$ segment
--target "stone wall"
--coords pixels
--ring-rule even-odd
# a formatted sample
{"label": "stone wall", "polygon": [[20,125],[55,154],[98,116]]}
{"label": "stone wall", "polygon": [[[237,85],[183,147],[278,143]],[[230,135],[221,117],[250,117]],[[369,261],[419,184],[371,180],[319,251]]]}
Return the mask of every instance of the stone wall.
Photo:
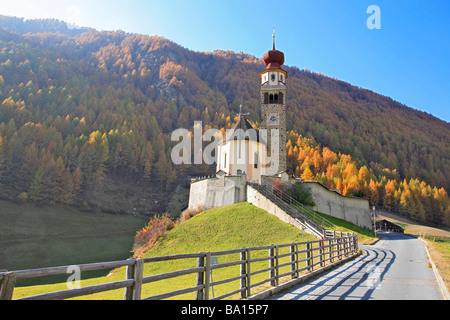
{"label": "stone wall", "polygon": [[224,172],[220,171],[215,177],[193,182],[191,184],[189,203],[189,208],[196,208],[201,207],[205,210],[229,205],[246,201],[246,175],[236,176],[226,176]]}
{"label": "stone wall", "polygon": [[[301,229],[301,225],[287,213],[252,187],[247,185],[245,174],[240,176],[226,176],[223,171],[219,171],[215,177],[192,182],[190,192],[189,207],[195,209],[200,207],[204,210],[231,205],[237,203],[247,201],[262,209],[276,216],[282,220],[295,226]],[[372,229],[372,223],[370,215],[370,208],[368,199],[362,198],[344,196],[335,191],[331,191],[319,183],[314,181],[303,181],[304,186],[310,189],[315,205],[312,209],[319,212],[338,218],[345,220],[359,226]],[[295,180],[288,179],[280,179],[285,183],[295,183]],[[265,177],[267,181],[281,178],[276,178],[270,179]]]}
{"label": "stone wall", "polygon": [[279,218],[283,222],[291,224],[299,229],[304,230],[303,226],[298,222],[291,216],[273,202],[265,197],[265,196],[251,186],[247,184],[247,201],[258,207]]}
{"label": "stone wall", "polygon": [[368,199],[355,197],[344,196],[335,191],[330,190],[319,183],[314,181],[302,181],[303,185],[311,190],[312,197],[316,205],[312,209],[319,212],[338,218],[345,220],[359,226],[372,229],[372,222],[370,216],[370,207]]}

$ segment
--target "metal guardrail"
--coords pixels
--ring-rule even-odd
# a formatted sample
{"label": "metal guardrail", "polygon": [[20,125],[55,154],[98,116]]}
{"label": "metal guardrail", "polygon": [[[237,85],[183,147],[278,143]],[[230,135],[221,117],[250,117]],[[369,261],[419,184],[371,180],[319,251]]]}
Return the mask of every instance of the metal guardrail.
{"label": "metal guardrail", "polygon": [[[195,300],[217,300],[236,295],[243,299],[249,298],[253,292],[268,282],[273,288],[289,278],[298,278],[301,274],[316,271],[334,262],[356,254],[358,250],[357,235],[332,231],[327,231],[328,238],[321,240],[278,245],[263,246],[222,251],[146,258],[81,265],[77,266],[81,271],[96,270],[121,267],[126,267],[126,277],[123,281],[119,281],[80,288],[53,292],[22,298],[17,300],[60,300],[84,296],[96,293],[124,288],[124,300],[159,300],[195,292]],[[71,266],[4,272],[0,272],[0,300],[12,300],[16,280],[61,274],[66,274]],[[142,287],[146,284],[187,275],[196,274],[192,278],[193,286],[169,292],[142,298]],[[196,259],[196,267],[153,275],[144,276],[144,265],[164,261],[175,261],[183,259]],[[211,271],[239,265],[239,270],[234,273],[231,278],[212,281]],[[234,281],[239,281],[238,289],[226,292],[216,297],[210,295],[211,288]],[[224,263],[211,263],[213,257],[239,254],[238,258]],[[267,261],[269,266],[258,269],[255,263]],[[265,272],[267,277],[261,277]]]}
{"label": "metal guardrail", "polygon": [[262,181],[261,184],[264,188],[285,202],[293,207],[313,221],[315,223],[325,229],[333,229],[337,227],[334,224],[322,216],[318,214],[314,211],[308,208],[298,201],[287,194],[287,193],[280,189],[275,187],[270,183],[266,181]]}

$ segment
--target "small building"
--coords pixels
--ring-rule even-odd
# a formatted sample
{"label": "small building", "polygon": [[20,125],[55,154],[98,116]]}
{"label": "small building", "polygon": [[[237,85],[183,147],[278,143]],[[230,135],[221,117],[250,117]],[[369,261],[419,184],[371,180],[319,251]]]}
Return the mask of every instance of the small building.
{"label": "small building", "polygon": [[404,234],[404,229],[401,227],[387,220],[383,219],[384,220],[377,221],[376,224],[376,230],[378,231],[391,232]]}

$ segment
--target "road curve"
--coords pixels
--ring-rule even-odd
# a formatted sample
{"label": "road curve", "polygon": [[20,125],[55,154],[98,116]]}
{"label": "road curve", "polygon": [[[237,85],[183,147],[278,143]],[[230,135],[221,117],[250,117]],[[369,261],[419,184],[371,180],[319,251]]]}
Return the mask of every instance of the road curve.
{"label": "road curve", "polygon": [[364,253],[360,256],[307,283],[284,292],[271,298],[277,300],[442,300],[443,296],[433,271],[427,259],[424,243],[418,239],[407,235],[388,233],[381,233],[382,238],[375,246],[360,246]]}

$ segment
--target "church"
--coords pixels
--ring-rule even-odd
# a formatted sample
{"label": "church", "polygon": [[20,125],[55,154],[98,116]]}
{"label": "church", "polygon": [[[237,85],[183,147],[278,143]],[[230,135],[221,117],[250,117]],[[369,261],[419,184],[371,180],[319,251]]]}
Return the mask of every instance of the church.
{"label": "church", "polygon": [[287,72],[281,68],[284,63],[284,53],[275,49],[275,34],[273,40],[273,48],[264,54],[263,58],[266,68],[260,73],[261,87],[260,93],[262,125],[258,132],[250,123],[241,110],[238,121],[223,140],[219,142],[216,151],[217,172],[221,171],[228,176],[238,176],[245,174],[248,181],[253,182],[260,182],[262,176],[271,175],[278,175],[286,171],[286,86]]}
{"label": "church", "polygon": [[[273,201],[273,195],[267,195],[264,190],[276,180],[283,184],[296,184],[298,180],[290,177],[286,172],[287,168],[286,104],[287,100],[287,72],[282,68],[284,63],[284,53],[275,49],[275,36],[273,36],[273,48],[263,55],[265,69],[260,72],[261,130],[256,130],[241,109],[238,120],[217,145],[215,150],[216,170],[216,176],[200,179],[192,179],[190,188],[189,207],[195,210],[206,210],[247,201],[275,215],[284,221],[302,229],[307,229],[311,227],[311,222],[303,223],[299,219],[298,210],[293,213]],[[368,199],[345,196],[328,189],[316,181],[302,181],[303,185],[309,189],[316,205],[311,209],[348,221],[365,228],[372,228],[372,223]],[[317,235],[317,232],[311,229],[312,233]]]}
{"label": "church", "polygon": [[287,163],[286,144],[286,106],[287,90],[286,86],[287,72],[282,69],[284,62],[284,53],[275,49],[275,35],[273,35],[273,48],[264,54],[263,59],[266,67],[260,74],[261,87],[260,91],[261,113],[261,130],[256,130],[240,110],[239,120],[220,142],[218,142],[216,149],[216,177],[192,181],[189,202],[189,207],[194,208],[200,207],[205,210],[246,201],[247,182],[260,184],[265,177],[289,179],[286,170]]}

